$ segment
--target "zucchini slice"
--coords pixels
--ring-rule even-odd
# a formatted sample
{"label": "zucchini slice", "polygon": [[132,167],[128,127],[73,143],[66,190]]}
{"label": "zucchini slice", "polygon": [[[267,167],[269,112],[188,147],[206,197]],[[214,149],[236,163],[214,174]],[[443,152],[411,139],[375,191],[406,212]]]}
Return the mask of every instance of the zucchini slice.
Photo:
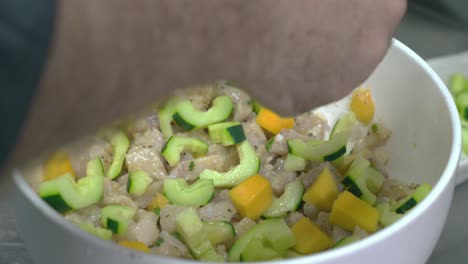
{"label": "zucchini slice", "polygon": [[423,183],[409,196],[396,203],[393,207],[393,208],[396,213],[403,214],[410,210],[411,209],[419,203],[429,194],[432,189],[431,185],[427,183]]}
{"label": "zucchini slice", "polygon": [[208,130],[212,143],[221,143],[225,146],[229,146],[237,144],[243,142],[246,138],[242,125],[238,122],[226,122],[222,123],[214,124],[208,126]]}
{"label": "zucchini slice", "polygon": [[366,175],[366,181],[368,189],[373,193],[377,193],[380,190],[383,185],[385,180],[385,176],[371,165],[366,169],[365,173]]}
{"label": "zucchini slice", "polygon": [[263,217],[268,218],[277,217],[281,217],[285,215],[289,212],[292,212],[297,210],[301,203],[304,192],[304,187],[302,182],[300,179],[296,179],[295,181],[288,183],[285,187],[284,193],[278,198],[274,198],[272,204],[269,209],[268,209],[263,213]]}
{"label": "zucchini slice", "polygon": [[101,209],[101,217],[100,219],[103,226],[107,229],[111,230],[113,234],[122,235],[127,232],[128,224],[133,218],[136,213],[136,209],[132,207],[120,205],[109,205]]}
{"label": "zucchini slice", "polygon": [[333,247],[333,248],[337,248],[345,246],[353,243],[359,240],[360,239],[356,236],[352,235],[347,237],[346,237],[342,239],[337,242],[336,243]]}
{"label": "zucchini slice", "polygon": [[204,227],[204,231],[207,235],[207,239],[214,245],[218,244],[227,240],[235,238],[236,234],[236,232],[234,227],[231,222],[223,221],[214,221],[210,222],[205,222],[203,223]]}
{"label": "zucchini slice", "polygon": [[259,261],[278,260],[282,259],[284,255],[287,254],[283,251],[279,252],[268,246],[268,240],[264,237],[258,237],[258,238],[250,240],[245,247],[240,256],[240,261],[244,262],[245,261],[250,262]]}
{"label": "zucchini slice", "polygon": [[163,157],[164,157],[171,167],[173,167],[178,164],[180,160],[180,156],[182,152],[190,152],[196,156],[200,156],[206,154],[208,150],[209,146],[207,143],[199,139],[191,137],[177,136],[171,136],[162,149],[161,153]]}
{"label": "zucchini slice", "polygon": [[328,161],[333,161],[344,155],[347,151],[347,142],[356,123],[356,116],[352,113],[348,113],[339,119],[335,124],[331,132],[329,140],[312,140],[305,142],[299,139],[288,140],[288,147],[290,153],[303,158],[307,160],[323,162]]}
{"label": "zucchini slice", "polygon": [[453,74],[450,79],[449,89],[453,96],[456,97],[463,92],[467,90],[468,90],[468,80],[465,79],[464,75],[460,74]]}
{"label": "zucchini slice", "polygon": [[460,114],[460,116],[462,119],[463,120],[468,121],[468,92],[464,92],[460,94],[455,98],[455,101]]}
{"label": "zucchini slice", "polygon": [[349,112],[341,117],[335,124],[330,134],[330,139],[332,139],[341,133],[346,133],[350,135],[357,121],[355,114],[353,112]]}
{"label": "zucchini slice", "polygon": [[275,136],[272,137],[267,141],[265,146],[268,152],[271,152],[271,149],[273,144],[275,140]]}
{"label": "zucchini slice", "polygon": [[210,169],[206,169],[200,173],[199,178],[202,179],[209,179],[213,180],[214,186],[217,187],[232,187],[237,185],[249,177],[255,175],[259,171],[260,167],[260,159],[257,155],[255,151],[248,141],[244,141],[236,146],[239,157],[240,163],[227,172],[222,173]]}
{"label": "zucchini slice", "polygon": [[97,227],[90,223],[85,223],[87,222],[80,224],[78,227],[83,230],[102,239],[106,240],[110,240],[112,237],[112,233],[110,230],[99,227]]}
{"label": "zucchini slice", "polygon": [[181,237],[184,242],[188,247],[195,258],[199,260],[205,261],[222,262],[224,261],[224,257],[218,254],[208,238],[204,228],[204,224],[199,217],[197,213],[196,209],[191,207],[186,209],[179,214],[176,219],[176,228]]}
{"label": "zucchini slice", "polygon": [[327,141],[319,140],[312,140],[305,142],[299,139],[295,139],[289,140],[287,142],[289,150],[289,153],[303,158],[307,160],[324,162],[325,161],[332,161],[337,159],[345,154],[347,150],[346,149],[347,140],[349,136],[348,133],[341,133],[336,135],[331,139]]}
{"label": "zucchini slice", "polygon": [[77,181],[68,173],[62,176],[43,182],[39,186],[39,196],[52,207],[59,212],[62,213],[75,209],[83,208],[96,203],[102,199],[104,186],[104,171],[101,160],[98,158],[87,162],[87,176],[82,178]]}
{"label": "zucchini slice", "polygon": [[368,185],[368,176],[371,175],[367,172],[370,167],[370,162],[363,157],[359,155],[353,162],[351,166],[347,172],[345,177],[342,181],[342,183],[348,190],[350,192],[362,200],[365,201],[371,205],[374,205],[376,201],[376,195],[369,190]]}
{"label": "zucchini slice", "polygon": [[110,142],[113,148],[113,160],[107,172],[106,176],[113,180],[120,175],[125,158],[127,152],[130,144],[129,140],[125,133],[121,131],[118,131],[111,137]]}
{"label": "zucchini slice", "polygon": [[173,116],[176,112],[177,105],[180,100],[181,99],[176,98],[172,98],[165,104],[163,108],[161,108],[158,112],[159,125],[162,133],[165,139],[169,139],[173,134],[172,125]]}
{"label": "zucchini slice", "polygon": [[148,173],[142,170],[138,170],[133,172],[129,174],[129,177],[127,183],[127,189],[128,193],[136,195],[143,195],[147,188],[149,184],[150,184],[154,181],[153,180]]}
{"label": "zucchini slice", "polygon": [[288,154],[285,161],[284,166],[285,171],[292,172],[301,171],[305,169],[306,164],[306,160],[300,157],[294,155],[290,153],[288,153]]}
{"label": "zucchini slice", "polygon": [[383,226],[385,227],[390,225],[400,219],[403,215],[395,212],[391,210],[390,204],[388,202],[386,203],[379,203],[374,207],[378,210],[379,214],[379,223]]}
{"label": "zucchini slice", "polygon": [[188,185],[184,178],[182,179],[165,179],[163,183],[164,196],[166,197],[171,204],[190,206],[201,206],[207,204],[212,198],[214,194],[214,190],[213,181],[209,179],[199,179],[194,183],[192,185]]}
{"label": "zucchini slice", "polygon": [[195,129],[204,128],[211,124],[221,122],[225,120],[230,116],[233,111],[233,106],[232,99],[228,96],[218,96],[213,100],[211,108],[206,111],[201,111],[195,108],[192,103],[188,100],[183,100],[177,103],[176,109],[176,113],[172,116],[175,122],[181,127],[186,130],[191,130]]}
{"label": "zucchini slice", "polygon": [[271,253],[271,249],[279,254],[277,255],[283,256],[287,253],[288,249],[295,244],[295,239],[291,230],[282,218],[273,218],[262,221],[250,229],[237,240],[231,248],[228,254],[228,260],[231,262],[237,262],[241,261],[241,254],[242,256],[242,261],[251,261],[250,257],[255,258],[255,255],[248,254],[251,252],[251,247],[257,248],[258,243],[254,242],[251,245],[251,241],[260,240],[264,246],[259,247],[263,250],[258,253],[264,255]]}

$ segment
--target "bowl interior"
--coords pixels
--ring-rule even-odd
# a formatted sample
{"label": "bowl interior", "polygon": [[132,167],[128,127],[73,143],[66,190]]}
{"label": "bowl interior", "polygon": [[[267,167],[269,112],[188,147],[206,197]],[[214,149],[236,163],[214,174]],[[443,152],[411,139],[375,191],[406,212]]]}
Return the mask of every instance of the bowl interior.
{"label": "bowl interior", "polygon": [[384,122],[392,131],[392,136],[384,147],[384,151],[388,155],[389,161],[387,167],[390,176],[407,182],[423,183],[427,182],[433,185],[437,182],[445,169],[451,155],[453,149],[454,122],[450,107],[452,103],[446,88],[443,83],[434,81],[435,74],[420,67],[416,61],[393,46],[389,51],[384,60],[364,85],[371,87],[376,105],[376,117]]}

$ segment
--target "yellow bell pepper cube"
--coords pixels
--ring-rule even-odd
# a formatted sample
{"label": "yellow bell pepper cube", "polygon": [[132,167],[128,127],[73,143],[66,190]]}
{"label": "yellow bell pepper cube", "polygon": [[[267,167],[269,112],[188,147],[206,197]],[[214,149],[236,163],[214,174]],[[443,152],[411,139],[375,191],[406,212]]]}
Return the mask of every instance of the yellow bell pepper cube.
{"label": "yellow bell pepper cube", "polygon": [[167,198],[162,194],[161,193],[157,193],[156,195],[147,207],[146,209],[149,211],[152,211],[157,208],[161,208],[160,209],[167,205],[169,202]]}
{"label": "yellow bell pepper cube", "polygon": [[363,229],[367,232],[371,233],[376,231],[379,218],[378,210],[362,200],[358,198],[348,191],[343,191],[338,197],[333,204],[329,219],[329,222],[334,225],[336,225],[348,231],[353,232],[356,226],[358,226]]}
{"label": "yellow bell pepper cube", "polygon": [[132,241],[122,240],[118,242],[119,245],[135,250],[147,253],[151,252],[150,251],[149,247],[145,244],[141,242],[137,241]]}
{"label": "yellow bell pepper cube", "polygon": [[318,209],[322,211],[330,211],[334,202],[338,195],[339,191],[334,178],[327,167],[324,167],[323,171],[320,174],[306,191],[303,196],[303,200],[313,205]]}
{"label": "yellow bell pepper cube", "polygon": [[303,254],[308,254],[322,251],[327,249],[331,247],[334,243],[332,239],[318,227],[315,223],[311,222],[307,217],[303,217],[292,226],[291,230],[295,238],[296,242],[293,248],[296,251]]}
{"label": "yellow bell pepper cube", "polygon": [[272,192],[272,188],[270,183],[267,179],[257,173],[256,175],[250,177],[242,182],[234,188],[230,190],[229,194],[232,201],[234,205],[237,209],[239,213],[242,217],[248,217],[253,220],[257,220],[265,210],[271,206],[273,196]]}
{"label": "yellow bell pepper cube", "polygon": [[370,89],[359,88],[353,92],[351,99],[350,106],[350,110],[355,113],[357,119],[365,124],[369,124],[373,119],[375,110],[375,105],[371,93]]}
{"label": "yellow bell pepper cube", "polygon": [[286,118],[280,117],[280,116],[269,109],[264,107],[262,107],[259,111],[259,112],[256,119],[257,124],[264,129],[271,133],[275,135],[279,133],[282,129],[292,129],[294,126],[294,118]]}
{"label": "yellow bell pepper cube", "polygon": [[76,174],[74,170],[70,159],[68,153],[62,150],[59,150],[50,156],[46,162],[44,166],[43,173],[43,180],[45,181],[54,179],[68,173],[76,180]]}

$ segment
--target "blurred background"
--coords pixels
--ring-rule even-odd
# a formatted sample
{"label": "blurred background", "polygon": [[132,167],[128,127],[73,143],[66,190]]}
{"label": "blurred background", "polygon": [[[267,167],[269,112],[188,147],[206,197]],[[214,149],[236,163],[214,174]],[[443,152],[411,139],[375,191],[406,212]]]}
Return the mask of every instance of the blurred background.
{"label": "blurred background", "polygon": [[[409,0],[409,6],[408,11],[401,24],[395,33],[395,37],[407,45],[422,57],[427,60],[438,57],[455,54],[468,50],[468,0]],[[468,219],[468,210],[465,205],[465,201],[468,201],[468,182],[457,187],[449,217],[441,238],[433,255],[428,263],[432,264],[443,263],[468,263],[468,230],[466,226]],[[13,209],[7,199],[0,199],[0,263],[17,264],[33,264],[23,245],[22,241],[15,229],[15,221]],[[0,187],[0,193],[4,192]]]}
{"label": "blurred background", "polygon": [[464,0],[409,0],[408,11],[397,31],[395,37],[400,40],[411,48],[422,57],[426,59],[457,53],[468,50],[468,1]]}

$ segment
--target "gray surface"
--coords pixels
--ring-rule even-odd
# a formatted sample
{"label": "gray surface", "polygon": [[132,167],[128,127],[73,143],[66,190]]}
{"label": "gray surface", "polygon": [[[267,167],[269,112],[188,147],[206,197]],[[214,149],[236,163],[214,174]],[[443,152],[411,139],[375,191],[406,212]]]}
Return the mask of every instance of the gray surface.
{"label": "gray surface", "polygon": [[424,13],[420,12],[416,12],[411,9],[410,10],[403,20],[396,32],[395,37],[411,48],[422,57],[426,59],[460,52],[468,49],[468,27],[458,23],[450,18],[433,15],[428,11]]}
{"label": "gray surface", "polygon": [[468,228],[466,228],[468,221],[468,208],[465,203],[468,199],[468,182],[465,183],[457,187],[451,207],[448,219],[443,231],[442,235],[434,252],[428,264],[451,263],[455,264],[460,263],[468,263]]}
{"label": "gray surface", "polygon": [[[464,50],[468,50],[468,35],[467,30],[460,27],[456,27],[450,22],[443,20],[435,20],[427,16],[411,12],[404,19],[402,24],[396,33],[396,37],[404,43],[408,45],[424,58],[428,58],[455,53]],[[447,223],[437,247],[428,263],[430,264],[447,263],[468,263],[468,228],[465,227],[468,222],[468,207],[465,206],[465,201],[468,201],[468,183],[461,186],[457,187]],[[14,210],[11,206],[10,196],[6,194],[8,190],[11,190],[9,183],[3,182],[0,190],[0,264],[32,264],[32,261],[25,249],[21,239],[16,231],[15,224]]]}

